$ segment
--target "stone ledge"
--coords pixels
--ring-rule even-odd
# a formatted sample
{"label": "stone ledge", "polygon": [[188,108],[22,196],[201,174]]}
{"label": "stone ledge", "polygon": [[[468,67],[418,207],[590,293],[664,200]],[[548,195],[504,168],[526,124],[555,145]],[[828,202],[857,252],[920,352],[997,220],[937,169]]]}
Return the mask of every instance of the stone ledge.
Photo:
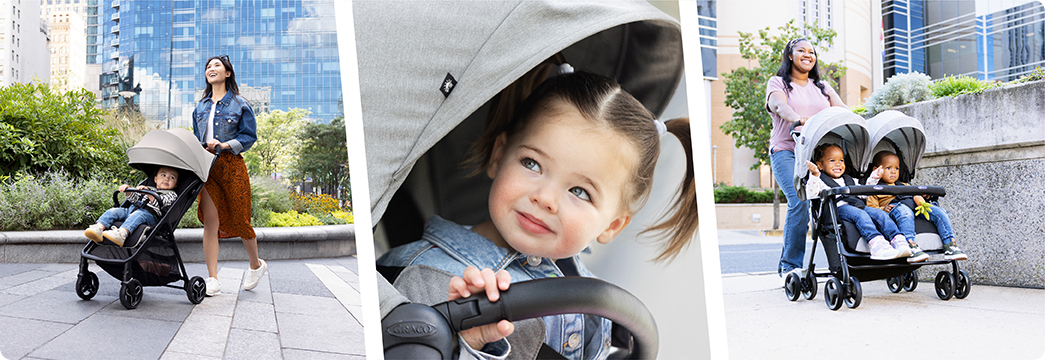
{"label": "stone ledge", "polygon": [[[255,228],[259,245],[259,255],[265,259],[291,259],[347,256],[356,254],[354,224],[338,225],[272,228]],[[57,231],[34,231],[0,232],[0,262],[19,263],[39,263],[44,262],[73,263],[79,261],[81,251],[88,241],[81,230],[61,230]],[[202,229],[177,229],[174,234],[183,259],[187,262],[200,262],[204,261],[202,247]],[[219,240],[219,260],[246,260],[247,256],[238,238]]]}

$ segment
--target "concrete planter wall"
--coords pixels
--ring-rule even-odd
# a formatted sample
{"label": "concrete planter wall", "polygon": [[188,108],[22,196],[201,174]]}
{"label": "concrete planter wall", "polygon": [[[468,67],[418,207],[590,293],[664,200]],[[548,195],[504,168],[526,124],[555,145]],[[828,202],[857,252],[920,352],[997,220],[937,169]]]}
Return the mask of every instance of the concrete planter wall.
{"label": "concrete planter wall", "polygon": [[[896,109],[922,121],[928,140],[926,152],[914,180],[915,184],[944,186],[949,193],[940,202],[951,216],[957,243],[971,258],[961,264],[975,283],[1045,288],[1045,82],[1040,81],[1009,87],[989,90],[982,93],[940,99],[903,106]],[[946,267],[923,267],[919,275],[925,279]]]}
{"label": "concrete planter wall", "polygon": [[[766,204],[716,204],[717,225],[719,229],[738,230],[768,230],[772,229],[773,223],[772,203]],[[780,205],[779,214],[780,227],[782,230],[784,220],[786,216],[787,207],[786,200],[780,199],[785,201]]]}

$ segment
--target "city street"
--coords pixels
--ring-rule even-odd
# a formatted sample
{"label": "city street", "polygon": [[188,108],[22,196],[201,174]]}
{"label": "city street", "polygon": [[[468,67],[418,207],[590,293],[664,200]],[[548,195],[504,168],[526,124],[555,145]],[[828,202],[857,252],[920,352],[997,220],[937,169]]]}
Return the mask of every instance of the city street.
{"label": "city street", "polygon": [[[99,277],[99,293],[90,301],[81,300],[74,290],[77,271],[77,264],[40,264],[0,263],[0,354],[7,359],[359,359],[364,357],[357,259],[352,256],[337,258],[269,261],[269,271],[253,291],[243,291],[240,286],[247,265],[245,261],[219,262],[219,278],[222,284],[222,295],[207,298],[199,305],[190,304],[183,290],[163,287],[145,287],[143,299],[137,309],[127,310],[119,303],[119,282],[92,263],[91,268]],[[187,263],[187,274],[206,277],[206,266],[201,263]]]}
{"label": "city street", "polygon": [[[724,304],[729,357],[739,359],[815,359],[822,358],[875,359],[884,357],[969,359],[1038,359],[1045,355],[1045,290],[982,285],[974,283],[967,298],[942,301],[935,294],[932,283],[924,281],[912,292],[891,293],[882,280],[862,283],[862,302],[855,310],[844,307],[836,311],[828,310],[823,295],[824,279],[820,281],[817,296],[811,300],[787,301],[782,288],[783,281],[775,272],[783,237],[762,236],[747,231],[719,230]],[[826,260],[817,260],[818,267],[826,267]]]}

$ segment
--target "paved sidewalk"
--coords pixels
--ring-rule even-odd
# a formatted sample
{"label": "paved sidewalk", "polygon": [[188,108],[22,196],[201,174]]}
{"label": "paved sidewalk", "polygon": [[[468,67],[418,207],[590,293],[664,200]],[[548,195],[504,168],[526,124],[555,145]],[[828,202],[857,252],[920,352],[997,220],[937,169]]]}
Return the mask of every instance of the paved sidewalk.
{"label": "paved sidewalk", "polygon": [[[729,358],[734,359],[819,359],[823,358],[878,359],[885,357],[940,359],[1038,359],[1045,356],[1045,290],[981,285],[974,283],[966,299],[941,300],[936,296],[932,282],[921,282],[913,292],[891,293],[883,280],[862,283],[862,302],[856,309],[842,308],[836,311],[827,309],[823,295],[823,279],[815,299],[790,302],[785,297],[781,280],[774,271],[725,274],[722,280]],[[778,241],[735,231],[719,230],[721,245],[757,244]]]}
{"label": "paved sidewalk", "polygon": [[[219,262],[219,276],[223,291],[220,296],[206,298],[201,304],[195,306],[189,302],[184,291],[165,287],[145,287],[143,299],[137,309],[127,310],[119,303],[119,282],[92,263],[90,270],[98,275],[100,282],[98,294],[90,301],[82,301],[74,292],[77,264],[22,264],[0,263],[0,352],[7,359],[347,359],[365,358],[358,278],[357,259],[352,256],[337,258],[269,261],[269,271],[253,291],[243,291],[240,286],[247,265],[245,261]],[[185,270],[191,275],[206,276],[206,266],[201,263],[188,263]]]}

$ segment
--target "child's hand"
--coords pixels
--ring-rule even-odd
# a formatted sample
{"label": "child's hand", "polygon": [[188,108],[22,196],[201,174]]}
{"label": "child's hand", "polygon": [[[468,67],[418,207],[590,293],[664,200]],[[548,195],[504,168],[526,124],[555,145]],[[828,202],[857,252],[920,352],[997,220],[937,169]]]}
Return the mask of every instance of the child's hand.
{"label": "child's hand", "polygon": [[813,176],[819,177],[820,173],[820,172],[817,166],[813,162],[809,161],[807,161],[807,167],[810,172]]}
{"label": "child's hand", "polygon": [[881,176],[884,170],[883,166],[879,166],[871,173],[870,177],[876,180],[881,179]]}
{"label": "child's hand", "polygon": [[[507,290],[511,282],[510,274],[505,269],[495,273],[489,268],[481,270],[473,266],[468,266],[461,277],[453,277],[449,284],[449,300],[469,297],[473,293],[485,290],[489,301],[498,301],[500,296],[499,291]],[[460,332],[461,337],[472,349],[481,349],[485,344],[503,339],[514,331],[514,324],[506,320],[502,320],[495,324],[489,324],[473,328]]]}
{"label": "child's hand", "polygon": [[890,204],[883,207],[883,211],[884,211],[887,213],[891,212],[891,211],[895,206],[894,204]]}
{"label": "child's hand", "polygon": [[916,195],[912,198],[917,206],[921,206],[924,203],[926,203],[925,199],[922,196]]}

